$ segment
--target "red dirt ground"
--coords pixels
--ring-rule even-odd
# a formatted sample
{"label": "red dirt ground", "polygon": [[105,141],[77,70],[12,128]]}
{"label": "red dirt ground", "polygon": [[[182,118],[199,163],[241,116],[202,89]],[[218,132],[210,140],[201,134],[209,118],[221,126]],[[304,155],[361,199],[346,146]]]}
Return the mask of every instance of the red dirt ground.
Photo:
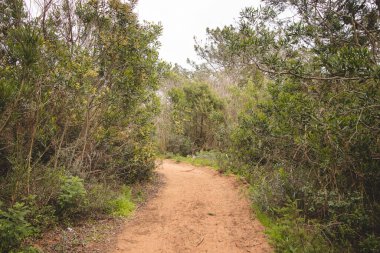
{"label": "red dirt ground", "polygon": [[241,190],[241,185],[232,177],[226,177],[208,168],[196,167],[186,164],[165,160],[158,170],[164,177],[166,182],[155,198],[151,200],[137,212],[131,220],[127,221],[122,232],[118,235],[116,247],[109,252],[116,253],[122,253],[127,252],[140,253],[168,253],[207,252],[224,253],[253,252],[257,253],[273,251],[269,245],[263,231],[263,226],[253,217],[248,200]]}

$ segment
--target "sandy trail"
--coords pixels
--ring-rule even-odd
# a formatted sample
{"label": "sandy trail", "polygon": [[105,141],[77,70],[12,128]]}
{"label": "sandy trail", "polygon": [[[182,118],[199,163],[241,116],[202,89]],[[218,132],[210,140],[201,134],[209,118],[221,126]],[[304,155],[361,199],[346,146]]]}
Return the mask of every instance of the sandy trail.
{"label": "sandy trail", "polygon": [[123,232],[119,235],[114,253],[128,252],[139,253],[158,253],[207,252],[212,253],[259,252],[272,252],[263,233],[263,227],[252,217],[248,202],[239,189],[239,184],[231,177],[221,176],[216,172],[206,168],[196,167],[182,163],[178,164],[166,159],[157,171],[165,176],[165,184],[156,197],[148,202],[125,226]]}

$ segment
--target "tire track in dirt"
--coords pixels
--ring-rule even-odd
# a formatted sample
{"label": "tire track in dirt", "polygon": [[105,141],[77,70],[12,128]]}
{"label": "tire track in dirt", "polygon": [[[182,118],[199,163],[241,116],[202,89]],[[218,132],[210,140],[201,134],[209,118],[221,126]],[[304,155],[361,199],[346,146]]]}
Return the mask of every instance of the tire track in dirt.
{"label": "tire track in dirt", "polygon": [[118,236],[116,248],[110,252],[117,253],[131,252],[136,253],[186,253],[201,252],[218,253],[253,252],[257,253],[266,252],[272,252],[264,234],[262,225],[252,217],[249,202],[239,190],[239,185],[233,177],[222,176],[218,173],[207,168],[197,167],[168,160],[164,160],[158,171],[165,177],[165,184],[156,197],[148,202],[142,209],[138,211],[132,219],[126,223],[122,233]]}

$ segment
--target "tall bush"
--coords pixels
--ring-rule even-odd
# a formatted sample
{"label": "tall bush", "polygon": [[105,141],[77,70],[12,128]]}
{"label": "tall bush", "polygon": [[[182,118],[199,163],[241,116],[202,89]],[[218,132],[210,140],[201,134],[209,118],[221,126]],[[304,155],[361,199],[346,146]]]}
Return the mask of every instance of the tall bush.
{"label": "tall bush", "polygon": [[[375,41],[379,41],[379,5],[372,1],[275,1],[267,0],[262,8],[247,8],[242,12],[238,24],[222,28],[208,29],[209,44],[196,46],[198,53],[215,67],[223,68],[227,71],[238,73],[247,80],[251,79],[257,88],[250,90],[250,83],[241,86],[241,94],[252,94],[245,97],[237,122],[237,126],[231,132],[230,156],[236,172],[244,174],[255,187],[254,198],[262,209],[275,216],[274,208],[285,207],[288,200],[296,201],[301,216],[307,220],[316,219],[322,226],[321,233],[338,248],[356,252],[376,252],[380,238],[378,213],[380,176],[378,155],[380,151],[379,106],[380,97],[379,80],[379,48]],[[294,19],[282,18],[290,13],[294,14]]]}

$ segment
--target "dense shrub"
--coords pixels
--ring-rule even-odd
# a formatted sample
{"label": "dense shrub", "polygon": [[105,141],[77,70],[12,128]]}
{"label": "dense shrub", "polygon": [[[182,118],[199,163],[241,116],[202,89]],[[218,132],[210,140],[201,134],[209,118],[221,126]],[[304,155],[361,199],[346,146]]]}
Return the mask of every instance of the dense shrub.
{"label": "dense shrub", "polygon": [[111,183],[111,182],[104,183],[96,182],[91,182],[86,186],[87,196],[88,202],[86,206],[91,212],[89,215],[95,218],[102,214],[109,213],[109,202],[112,200],[117,198],[119,194],[118,187],[118,182]]}
{"label": "dense shrub", "polygon": [[50,204],[41,205],[38,201],[38,197],[35,195],[30,195],[25,198],[23,198],[23,202],[27,208],[28,208],[29,212],[26,216],[26,220],[30,223],[38,234],[57,225],[58,217],[57,218],[56,207]]}
{"label": "dense shrub", "polygon": [[125,183],[130,183],[139,182],[150,179],[153,173],[155,166],[155,154],[153,146],[150,144],[142,147],[138,146],[135,146],[130,149],[124,153],[121,160],[117,160],[118,164],[120,161],[120,168],[118,172],[119,177],[123,179]]}
{"label": "dense shrub", "polygon": [[271,241],[276,247],[276,252],[301,253],[310,253],[327,252],[331,251],[331,246],[327,238],[323,236],[318,225],[310,221],[306,222],[305,218],[301,216],[296,202],[289,202],[283,207],[275,210],[277,217],[274,224],[271,224],[268,228],[267,233]]}
{"label": "dense shrub", "polygon": [[218,133],[226,121],[223,114],[224,105],[222,100],[217,97],[207,83],[190,82],[170,89],[167,95],[170,103],[170,137],[169,136],[166,151],[184,155],[193,154],[201,150],[207,150],[218,147]]}
{"label": "dense shrub", "polygon": [[28,237],[34,234],[36,231],[26,219],[26,217],[30,212],[28,207],[21,203],[17,203],[7,209],[3,210],[2,204],[0,201],[0,252],[11,252],[19,248],[23,241]]}
{"label": "dense shrub", "polygon": [[[243,97],[236,122],[230,133],[229,147],[225,149],[231,159],[232,170],[246,177],[254,187],[253,198],[257,206],[285,226],[272,235],[280,252],[287,251],[294,240],[283,240],[288,232],[292,237],[291,225],[285,223],[292,217],[283,216],[274,210],[288,208],[287,202],[296,203],[295,209],[299,212],[299,223],[308,224],[312,219],[318,226],[313,226],[318,237],[331,241],[330,250],[353,252],[376,252],[380,241],[379,218],[380,155],[379,103],[380,99],[379,64],[379,46],[374,42],[380,40],[379,5],[372,1],[278,1],[266,0],[263,8],[248,7],[242,12],[238,24],[222,28],[208,29],[208,41],[205,46],[196,45],[199,55],[228,73],[237,74],[247,83],[239,83],[237,94],[230,95],[236,99]],[[293,249],[299,251],[325,251],[304,246]],[[294,13],[295,19],[281,19],[289,13]],[[256,89],[251,88],[252,82]]]}
{"label": "dense shrub", "polygon": [[[356,98],[352,100],[351,95],[342,93],[336,96],[345,97],[346,105],[328,103],[324,105],[325,114],[331,114],[325,111],[333,111],[333,118],[319,116],[320,112],[314,99],[305,95],[292,83],[285,83],[282,87],[275,85],[269,91],[274,101],[259,103],[255,111],[245,112],[240,119],[240,123],[232,137],[234,141],[235,157],[239,162],[243,162],[246,173],[248,171],[256,188],[255,199],[264,209],[273,206],[283,206],[287,198],[299,199],[298,207],[306,217],[319,219],[329,227],[327,234],[346,247],[351,247],[345,243],[357,240],[364,240],[375,231],[378,220],[374,214],[378,199],[367,193],[378,191],[376,182],[380,179],[373,171],[376,161],[370,158],[370,153],[376,153],[377,149],[374,145],[373,132],[363,126],[375,125],[375,122],[370,120],[365,124],[365,119],[371,119],[372,111],[362,111],[360,115],[354,113],[356,107],[368,102],[361,101]],[[364,177],[358,178],[358,166],[368,174]],[[369,96],[373,96],[367,86],[362,86],[362,91]],[[362,117],[362,128],[356,128],[359,117]],[[360,146],[369,152],[367,153],[354,151]],[[357,134],[361,138],[352,138]]]}
{"label": "dense shrub", "polygon": [[166,151],[169,152],[180,155],[185,156],[189,155],[193,153],[193,145],[189,137],[184,136],[180,135],[171,135],[169,138],[166,148]]}
{"label": "dense shrub", "polygon": [[[149,179],[154,168],[153,121],[159,110],[159,101],[157,96],[158,82],[164,71],[164,64],[159,61],[157,40],[162,28],[152,23],[140,23],[134,10],[136,1],[105,0],[95,1],[55,1],[39,5],[20,0],[6,0],[0,2],[0,194],[0,200],[4,202],[4,210],[12,207],[14,203],[24,201],[28,211],[25,215],[26,224],[22,224],[22,218],[13,217],[7,224],[16,228],[9,228],[15,242],[5,242],[9,245],[15,245],[23,238],[30,235],[29,226],[41,230],[51,227],[59,218],[59,222],[98,212],[106,212],[107,198],[99,198],[92,184],[113,185],[116,190],[121,185]],[[24,209],[17,206],[1,215],[24,215]],[[117,191],[108,189],[110,198],[117,196]],[[35,11],[29,12],[30,7]]]}
{"label": "dense shrub", "polygon": [[86,190],[84,186],[84,180],[78,177],[72,176],[68,177],[63,177],[61,184],[61,189],[57,199],[58,211],[57,209],[59,215],[65,217],[70,217],[74,215],[83,211],[87,203],[87,197],[86,199],[87,194]]}
{"label": "dense shrub", "polygon": [[132,202],[132,197],[131,188],[127,186],[123,186],[121,190],[121,195],[114,199],[109,202],[109,211],[112,215],[126,217],[130,215],[135,209],[135,205],[133,201]]}

